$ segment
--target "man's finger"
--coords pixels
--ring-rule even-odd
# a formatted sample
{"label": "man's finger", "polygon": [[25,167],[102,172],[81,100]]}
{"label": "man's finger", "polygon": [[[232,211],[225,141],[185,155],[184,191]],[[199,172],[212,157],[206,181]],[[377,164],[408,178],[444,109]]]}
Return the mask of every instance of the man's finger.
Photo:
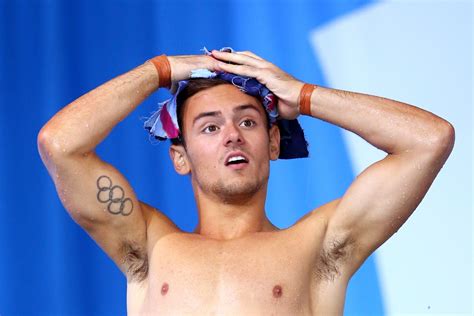
{"label": "man's finger", "polygon": [[219,62],[218,67],[223,71],[235,74],[251,77],[257,78],[258,74],[258,69],[254,68],[250,66],[242,65],[228,64],[224,62]]}
{"label": "man's finger", "polygon": [[258,59],[262,61],[264,61],[264,59],[250,51],[244,51],[240,52],[235,52],[238,54],[243,54],[253,58]]}
{"label": "man's finger", "polygon": [[246,65],[254,67],[258,67],[261,66],[261,61],[253,57],[243,54],[224,52],[213,50],[212,52],[212,56],[222,61],[225,61],[230,62],[235,64]]}

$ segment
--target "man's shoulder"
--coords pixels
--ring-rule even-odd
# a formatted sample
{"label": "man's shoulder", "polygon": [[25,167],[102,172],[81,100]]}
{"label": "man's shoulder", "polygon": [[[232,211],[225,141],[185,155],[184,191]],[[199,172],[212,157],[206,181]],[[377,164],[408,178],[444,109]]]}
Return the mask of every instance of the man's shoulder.
{"label": "man's shoulder", "polygon": [[319,206],[309,212],[297,221],[293,226],[293,227],[297,226],[314,225],[328,224],[329,220],[334,212],[338,204],[339,204],[340,198],[339,198]]}
{"label": "man's shoulder", "polygon": [[171,219],[167,216],[160,210],[142,201],[139,201],[146,219],[148,240],[152,242],[170,233],[182,232]]}
{"label": "man's shoulder", "polygon": [[301,247],[318,251],[325,239],[330,219],[336,208],[340,200],[338,199],[317,207],[302,217],[293,225],[288,228],[281,231],[282,235],[286,235],[286,237],[292,236],[296,236],[300,242]]}

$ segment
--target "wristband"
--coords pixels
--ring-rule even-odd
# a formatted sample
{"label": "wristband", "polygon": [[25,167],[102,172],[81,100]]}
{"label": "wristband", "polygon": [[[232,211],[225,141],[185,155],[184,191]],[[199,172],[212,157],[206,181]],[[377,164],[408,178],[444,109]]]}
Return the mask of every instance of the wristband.
{"label": "wristband", "polygon": [[171,68],[168,59],[164,53],[163,55],[157,56],[153,58],[150,60],[154,65],[158,73],[159,83],[159,87],[170,88],[171,86]]}
{"label": "wristband", "polygon": [[311,96],[313,92],[316,87],[316,85],[309,84],[305,83],[300,92],[299,101],[299,105],[300,113],[306,115],[311,116]]}

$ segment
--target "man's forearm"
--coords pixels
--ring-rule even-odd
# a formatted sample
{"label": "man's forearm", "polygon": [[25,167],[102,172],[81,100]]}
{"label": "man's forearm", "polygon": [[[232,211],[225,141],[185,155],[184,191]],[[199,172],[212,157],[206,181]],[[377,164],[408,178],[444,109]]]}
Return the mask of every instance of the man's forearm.
{"label": "man's forearm", "polygon": [[131,112],[147,97],[158,88],[158,77],[156,69],[152,63],[148,62],[103,84],[74,101],[57,113],[44,127],[40,134],[54,150],[61,154],[68,155],[84,154],[93,151],[98,144],[108,135],[113,128]]}
{"label": "man's forearm", "polygon": [[318,86],[314,91],[311,97],[311,110],[312,116],[337,125],[347,130],[354,132],[376,147],[388,153],[393,154],[419,149],[423,150],[438,147],[450,136],[452,126],[446,121],[434,114],[411,105],[380,97],[322,87]]}

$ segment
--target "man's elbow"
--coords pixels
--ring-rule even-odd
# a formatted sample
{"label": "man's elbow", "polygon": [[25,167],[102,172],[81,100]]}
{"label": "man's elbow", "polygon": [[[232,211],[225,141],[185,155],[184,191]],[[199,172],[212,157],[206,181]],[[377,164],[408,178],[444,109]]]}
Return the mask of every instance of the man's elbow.
{"label": "man's elbow", "polygon": [[41,154],[46,154],[50,155],[53,151],[60,151],[59,147],[56,141],[55,140],[55,136],[53,132],[45,126],[39,131],[39,132],[37,136],[37,143],[38,149]]}
{"label": "man's elbow", "polygon": [[455,140],[455,129],[453,125],[449,122],[445,120],[441,120],[437,125],[430,138],[428,146],[430,150],[434,152],[447,158],[450,154],[454,146]]}
{"label": "man's elbow", "polygon": [[56,131],[50,127],[49,128],[46,124],[39,132],[37,136],[37,144],[38,150],[43,161],[47,164],[55,161],[59,159],[65,158],[69,155],[71,151],[65,146],[64,142],[60,141],[60,137]]}

